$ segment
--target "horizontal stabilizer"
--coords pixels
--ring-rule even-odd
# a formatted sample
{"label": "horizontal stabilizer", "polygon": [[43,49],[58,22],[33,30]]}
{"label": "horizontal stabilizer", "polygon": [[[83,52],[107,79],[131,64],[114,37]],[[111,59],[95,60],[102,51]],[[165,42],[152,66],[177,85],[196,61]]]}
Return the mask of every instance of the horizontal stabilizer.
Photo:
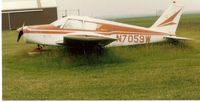
{"label": "horizontal stabilizer", "polygon": [[171,40],[190,40],[192,39],[182,37],[172,36],[165,36],[164,38]]}

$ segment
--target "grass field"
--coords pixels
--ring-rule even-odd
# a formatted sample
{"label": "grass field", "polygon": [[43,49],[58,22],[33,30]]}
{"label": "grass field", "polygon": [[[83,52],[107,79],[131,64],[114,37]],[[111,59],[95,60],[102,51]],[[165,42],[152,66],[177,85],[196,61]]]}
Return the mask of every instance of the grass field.
{"label": "grass field", "polygon": [[[61,48],[53,47],[52,51],[40,54],[41,55],[30,56],[26,53],[36,46],[34,45],[25,44],[22,39],[20,43],[16,43],[17,33],[14,31],[3,31],[2,37],[3,41],[3,100],[79,100],[93,100],[97,99],[110,100],[117,100],[121,99],[126,100],[141,99],[145,100],[158,99],[200,99],[200,14],[195,15],[184,15],[181,20],[177,33],[179,36],[188,37],[194,39],[193,41],[181,43],[175,45],[171,43],[162,43],[147,45],[124,47],[106,48],[103,52],[84,55],[71,53],[66,51]],[[158,17],[147,17],[145,18],[133,18],[115,19],[115,21],[131,24],[134,24],[148,27],[153,24]]]}

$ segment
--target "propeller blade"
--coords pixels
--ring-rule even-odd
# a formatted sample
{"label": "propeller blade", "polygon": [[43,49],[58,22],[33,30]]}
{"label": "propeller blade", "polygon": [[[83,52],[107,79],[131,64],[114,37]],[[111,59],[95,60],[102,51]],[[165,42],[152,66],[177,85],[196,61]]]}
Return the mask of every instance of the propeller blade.
{"label": "propeller blade", "polygon": [[17,41],[18,43],[20,39],[23,34],[23,31],[20,31],[17,39]]}
{"label": "propeller blade", "polygon": [[21,28],[19,28],[18,32],[19,30],[19,32],[17,40],[18,43],[21,37],[24,33],[23,30],[24,30],[25,22],[24,22]]}

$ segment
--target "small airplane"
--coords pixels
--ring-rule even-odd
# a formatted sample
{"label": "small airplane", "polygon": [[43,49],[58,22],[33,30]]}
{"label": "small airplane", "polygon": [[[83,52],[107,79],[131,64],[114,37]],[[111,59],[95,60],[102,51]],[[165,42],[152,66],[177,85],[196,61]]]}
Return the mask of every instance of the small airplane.
{"label": "small airplane", "polygon": [[124,24],[111,21],[103,20],[89,17],[81,16],[71,16],[63,18],[52,23],[47,25],[23,26],[17,30],[19,33],[17,40],[18,43],[22,35],[24,36],[25,42],[30,43],[37,44],[38,46],[35,51],[42,50],[42,45],[47,46],[63,46],[83,48],[87,47],[91,48],[96,46],[99,47],[125,46],[132,45],[145,44],[152,43],[161,42],[169,40],[175,41],[184,40],[189,40],[188,38],[180,37],[176,37],[176,32],[182,12],[183,7],[182,5],[178,5],[174,1],[170,6],[153,25],[149,28],[141,27],[133,25]]}

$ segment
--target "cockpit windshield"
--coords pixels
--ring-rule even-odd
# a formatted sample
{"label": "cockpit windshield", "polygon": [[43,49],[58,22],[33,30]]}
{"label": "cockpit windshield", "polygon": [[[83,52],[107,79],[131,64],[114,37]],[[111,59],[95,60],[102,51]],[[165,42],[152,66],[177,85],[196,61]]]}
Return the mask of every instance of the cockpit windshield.
{"label": "cockpit windshield", "polygon": [[62,19],[54,21],[54,22],[50,24],[53,25],[53,26],[61,28],[65,23],[67,19],[68,18],[62,18]]}

